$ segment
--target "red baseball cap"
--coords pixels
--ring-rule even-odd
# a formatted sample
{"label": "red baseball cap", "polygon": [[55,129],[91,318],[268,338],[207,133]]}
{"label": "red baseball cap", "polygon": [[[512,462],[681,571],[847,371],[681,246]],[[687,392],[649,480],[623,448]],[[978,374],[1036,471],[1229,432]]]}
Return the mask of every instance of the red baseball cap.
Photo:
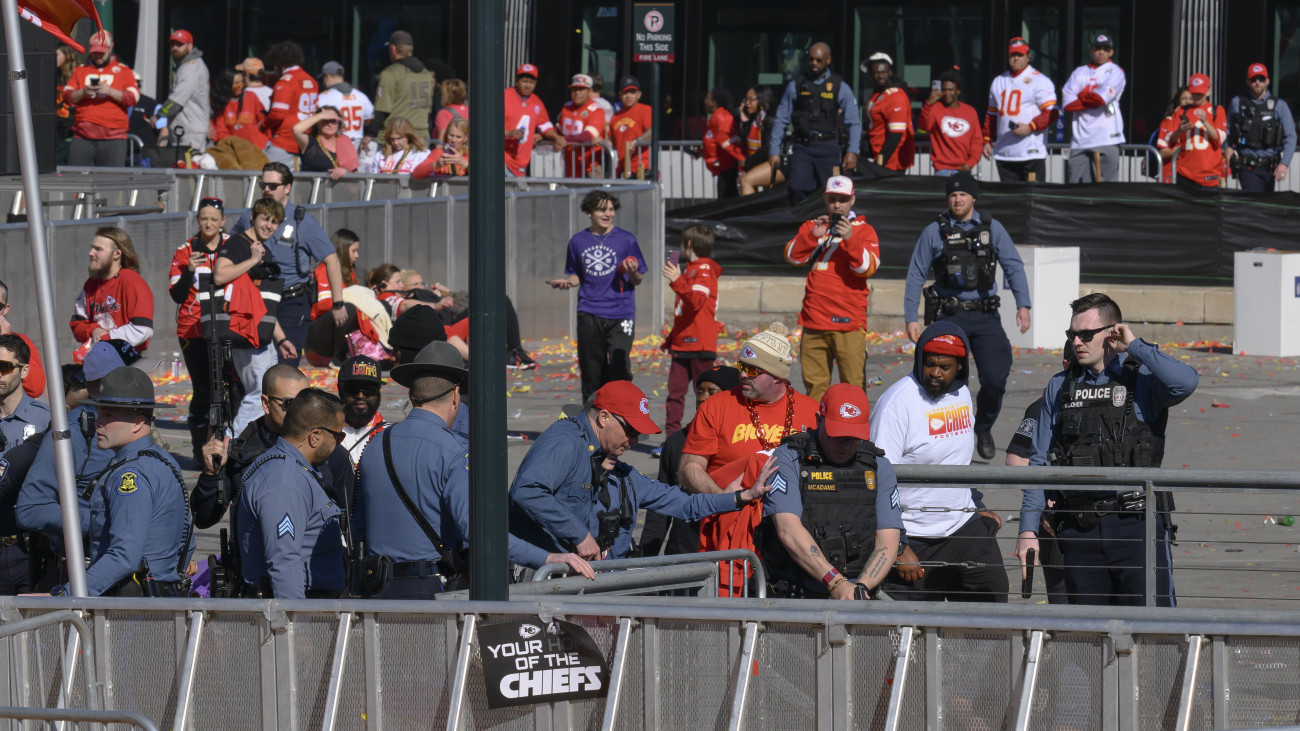
{"label": "red baseball cap", "polygon": [[1028,55],[1030,52],[1030,47],[1026,40],[1022,37],[1017,36],[1011,39],[1008,48],[1008,54],[1023,54]]}
{"label": "red baseball cap", "polygon": [[1192,93],[1208,93],[1211,86],[1210,78],[1204,74],[1198,73],[1191,76],[1188,83],[1188,90]]}
{"label": "red baseball cap", "polygon": [[191,34],[185,30],[178,29],[171,34],[168,39],[169,43],[173,42],[183,44],[190,44],[194,42]]}
{"label": "red baseball cap", "polygon": [[113,43],[113,39],[111,35],[107,30],[96,32],[90,37],[87,50],[91,53],[107,53],[112,49]]}
{"label": "red baseball cap", "polygon": [[608,382],[593,395],[592,406],[607,411],[623,419],[631,427],[641,434],[654,434],[662,431],[649,416],[650,411],[648,399],[642,391],[631,382],[621,380]]}
{"label": "red baseball cap", "polygon": [[517,68],[515,76],[530,76],[535,79],[539,79],[539,73],[537,68],[534,64],[528,63],[523,63]]}
{"label": "red baseball cap", "polygon": [[864,390],[856,385],[844,383],[837,383],[826,390],[819,404],[819,412],[823,418],[823,423],[826,434],[832,437],[851,437],[865,440],[870,438],[868,398]]}
{"label": "red baseball cap", "polygon": [[1267,67],[1262,63],[1252,63],[1248,70],[1248,80],[1257,76],[1262,76],[1268,79],[1269,75]]}

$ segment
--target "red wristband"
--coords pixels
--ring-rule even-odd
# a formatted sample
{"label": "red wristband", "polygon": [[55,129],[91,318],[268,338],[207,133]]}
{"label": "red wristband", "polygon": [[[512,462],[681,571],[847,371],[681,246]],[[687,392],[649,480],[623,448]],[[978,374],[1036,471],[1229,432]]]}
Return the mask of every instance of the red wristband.
{"label": "red wristband", "polygon": [[823,585],[828,586],[837,577],[841,574],[835,569],[833,568],[823,576],[822,581]]}

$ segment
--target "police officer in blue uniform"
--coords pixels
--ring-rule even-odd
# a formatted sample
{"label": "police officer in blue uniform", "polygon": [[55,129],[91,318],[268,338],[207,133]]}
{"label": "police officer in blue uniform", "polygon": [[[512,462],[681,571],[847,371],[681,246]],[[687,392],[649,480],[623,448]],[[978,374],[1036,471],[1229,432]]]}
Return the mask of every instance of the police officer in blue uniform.
{"label": "police officer in blue uniform", "polygon": [[1273,192],[1276,183],[1285,180],[1296,148],[1297,137],[1293,116],[1286,101],[1269,94],[1269,69],[1262,63],[1252,63],[1248,70],[1248,94],[1236,96],[1229,103],[1227,113],[1230,132],[1224,142],[1225,154],[1244,191]]}
{"label": "police officer in blue uniform", "polygon": [[773,170],[780,169],[781,153],[787,125],[793,123],[793,144],[791,149],[788,182],[789,205],[794,206],[821,188],[825,180],[838,173],[833,169],[838,165],[846,173],[856,168],[861,135],[860,112],[851,86],[838,75],[830,72],[831,52],[827,44],[819,42],[812,45],[807,56],[808,70],[789,82],[780,100],[773,125],[768,153]]}
{"label": "police officer in blue uniform", "polygon": [[[975,432],[977,452],[982,459],[992,459],[997,451],[990,431],[999,414],[1012,362],[1012,350],[998,314],[1001,304],[996,277],[996,266],[1001,265],[1017,303],[1016,322],[1023,334],[1031,325],[1029,288],[1022,261],[1006,229],[991,216],[984,220],[974,208],[979,194],[978,181],[968,172],[958,172],[947,179],[948,209],[923,230],[912,255],[906,279],[904,303],[907,335],[915,343],[922,331],[916,316],[921,297],[925,295],[925,326],[938,319],[952,321],[967,334],[981,385],[976,398]],[[930,287],[924,286],[932,269],[936,283]]]}
{"label": "police officer in blue uniform", "polygon": [[[97,407],[96,436],[98,447],[114,451],[113,461],[93,485],[101,498],[91,504],[89,565],[85,572],[89,596],[142,596],[185,597],[189,578],[184,574],[195,543],[184,482],[178,465],[168,452],[155,445],[150,435],[154,410],[172,407],[155,401],[153,385],[144,371],[122,366],[103,377],[98,397],[91,402]],[[50,592],[54,595],[67,594],[67,585],[59,585]]]}
{"label": "police officer in blue uniform", "polygon": [[[0,335],[0,482],[11,468],[10,454],[21,450],[21,458],[30,465],[38,446],[24,444],[46,430],[50,420],[49,408],[27,395],[22,386],[29,369],[30,348],[19,336],[11,334]],[[15,489],[0,496],[0,595],[14,595],[27,592],[30,587],[28,535],[19,532],[14,512],[14,503],[17,497]]]}
{"label": "police officer in blue uniform", "polygon": [[[772,473],[766,480],[773,487],[763,503],[763,519],[755,539],[776,596],[813,597],[840,599],[873,598],[898,556],[903,525],[895,472],[885,455],[869,441],[869,411],[866,393],[858,386],[842,383],[831,386],[820,401],[816,430],[787,436],[768,460]],[[874,541],[869,551],[864,543]]]}
{"label": "police officer in blue uniform", "polygon": [[[1124,321],[1119,307],[1107,294],[1093,293],[1074,301],[1068,338],[1073,342],[1076,365],[1049,378],[1034,433],[1031,465],[1159,467],[1163,457],[1168,410],[1193,394],[1199,380],[1195,369],[1139,339]],[[1071,604],[1143,605],[1145,593],[1145,495],[1141,492],[1107,493],[1063,490],[1053,492],[1056,536],[1064,557],[1065,584]],[[1175,605],[1170,556],[1172,498],[1159,492],[1156,535],[1156,601],[1159,606]],[[1027,549],[1038,549],[1037,531],[1047,499],[1042,490],[1026,490],[1023,499],[1017,553],[1023,565]]]}
{"label": "police officer in blue uniform", "polygon": [[[63,523],[59,499],[53,439],[47,431],[14,505],[19,528],[48,535],[55,551],[61,555],[63,551]],[[89,489],[93,482],[104,470],[112,457],[112,451],[98,446],[95,437],[96,406],[89,400],[84,400],[69,410],[68,421],[71,434],[71,446],[80,506],[80,521],[83,537],[87,533],[90,523],[91,504],[98,499],[98,494]],[[142,361],[139,353],[126,341],[115,339],[96,343],[84,358],[82,375],[87,392],[92,399],[98,394],[101,379],[118,367],[127,366],[156,367],[157,361]]]}
{"label": "police officer in blue uniform", "polygon": [[[317,294],[314,276],[315,261],[324,262],[334,305],[331,314],[337,327],[342,327],[347,322],[347,313],[342,296],[342,274],[338,256],[328,236],[318,221],[301,207],[289,201],[294,175],[286,165],[271,161],[264,166],[259,184],[264,197],[275,200],[283,207],[285,218],[266,247],[279,268],[284,284],[276,316],[286,338],[294,344],[297,354],[291,359],[281,355],[279,362],[297,365],[305,344],[311,320],[310,313]],[[251,227],[251,210],[245,212],[232,229],[231,234],[242,233]]]}
{"label": "police officer in blue uniform", "polygon": [[597,389],[579,415],[561,419],[546,429],[527,453],[510,488],[510,524],[512,533],[551,551],[571,550],[586,559],[627,558],[634,550],[632,533],[639,509],[646,508],[681,520],[696,521],[709,515],[736,510],[765,494],[769,487],[761,483],[747,490],[739,490],[739,477],[720,494],[688,494],[675,486],[662,484],[617,460],[627,449],[638,443],[640,435],[661,432],[649,415],[649,403],[643,392],[629,381],[612,381]]}
{"label": "police officer in blue uniform", "polygon": [[245,596],[288,599],[339,597],[346,584],[345,551],[340,521],[341,509],[326,493],[324,481],[317,467],[326,463],[342,439],[343,403],[338,397],[316,388],[305,388],[293,398],[277,442],[245,471],[238,506],[238,536]]}
{"label": "police officer in blue uniform", "polygon": [[[454,421],[460,405],[459,385],[469,374],[457,349],[442,340],[425,345],[411,363],[403,363],[390,371],[392,380],[408,389],[412,408],[406,419],[386,429],[362,454],[353,536],[364,543],[367,556],[387,558],[386,581],[374,590],[376,599],[431,598],[461,577],[468,568],[465,551],[469,541],[469,452],[447,426]],[[571,553],[549,552],[511,536],[508,542],[511,562],[534,569],[546,563],[567,562],[575,571],[589,577],[595,576],[589,564]]]}

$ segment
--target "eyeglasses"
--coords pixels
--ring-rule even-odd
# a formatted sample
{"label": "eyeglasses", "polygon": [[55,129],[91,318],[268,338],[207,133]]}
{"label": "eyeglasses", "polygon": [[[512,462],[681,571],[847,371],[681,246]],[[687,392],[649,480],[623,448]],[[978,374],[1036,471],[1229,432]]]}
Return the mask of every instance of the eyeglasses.
{"label": "eyeglasses", "polygon": [[745,103],[756,103],[759,101],[757,97],[752,96],[748,96],[741,100]]}
{"label": "eyeglasses", "polygon": [[341,444],[345,438],[345,434],[340,431],[336,431],[319,425],[316,429],[327,433],[334,437],[337,444]]}
{"label": "eyeglasses", "polygon": [[275,397],[267,395],[266,397],[270,402],[279,406],[283,410],[287,411],[294,399],[294,397]]}
{"label": "eyeglasses", "polygon": [[1065,333],[1070,342],[1077,338],[1083,343],[1087,344],[1091,342],[1095,336],[1110,329],[1114,325],[1108,325],[1099,328],[1084,330],[1073,330],[1067,329]]}
{"label": "eyeglasses", "polygon": [[640,436],[640,432],[631,427],[629,424],[620,417],[611,413],[611,416],[620,424],[629,440],[636,439]]}
{"label": "eyeglasses", "polygon": [[287,185],[287,183],[271,183],[260,181],[258,184],[260,188],[273,191],[284,185]]}
{"label": "eyeglasses", "polygon": [[741,362],[737,362],[737,367],[743,377],[744,376],[754,378],[766,373],[766,371],[747,363]]}
{"label": "eyeglasses", "polygon": [[213,207],[224,211],[224,203],[220,198],[210,197],[200,199],[198,207],[200,209],[207,207]]}
{"label": "eyeglasses", "polygon": [[5,361],[0,361],[0,375],[8,375],[21,366],[21,364]]}

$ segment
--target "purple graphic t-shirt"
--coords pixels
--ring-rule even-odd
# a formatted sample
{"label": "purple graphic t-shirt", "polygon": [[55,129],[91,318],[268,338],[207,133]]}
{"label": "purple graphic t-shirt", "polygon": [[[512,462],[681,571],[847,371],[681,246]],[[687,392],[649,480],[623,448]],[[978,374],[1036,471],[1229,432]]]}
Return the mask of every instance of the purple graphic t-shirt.
{"label": "purple graphic t-shirt", "polygon": [[579,285],[577,310],[605,319],[633,319],[635,315],[635,292],[626,275],[619,270],[620,264],[629,256],[636,257],[638,273],[645,274],[648,268],[635,237],[629,232],[616,226],[606,234],[597,236],[584,229],[571,238],[567,250],[565,274],[577,275],[580,281]]}

